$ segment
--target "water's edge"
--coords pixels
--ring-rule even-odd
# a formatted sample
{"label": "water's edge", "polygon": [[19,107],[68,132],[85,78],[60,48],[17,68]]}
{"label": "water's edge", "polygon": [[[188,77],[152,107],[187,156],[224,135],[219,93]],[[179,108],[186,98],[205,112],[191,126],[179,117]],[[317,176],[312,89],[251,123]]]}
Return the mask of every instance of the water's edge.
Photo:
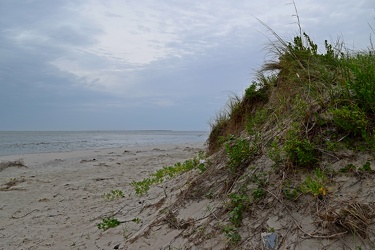
{"label": "water's edge", "polygon": [[131,131],[0,131],[0,156],[40,153],[67,152],[80,150],[99,149],[126,147],[149,146],[168,144],[178,144],[183,143],[206,142],[208,135],[208,131],[176,131],[154,130]]}

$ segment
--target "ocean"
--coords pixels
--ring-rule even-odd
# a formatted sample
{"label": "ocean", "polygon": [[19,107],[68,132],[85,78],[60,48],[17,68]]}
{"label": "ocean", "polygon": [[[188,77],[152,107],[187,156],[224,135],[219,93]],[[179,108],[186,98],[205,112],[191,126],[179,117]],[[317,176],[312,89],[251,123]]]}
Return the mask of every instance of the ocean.
{"label": "ocean", "polygon": [[204,142],[207,140],[209,132],[205,131],[180,131],[158,130],[137,130],[133,131],[21,131],[0,131],[0,156],[4,156],[35,153],[60,152],[93,149],[99,149],[125,147],[146,146],[169,144],[176,144],[187,143]]}

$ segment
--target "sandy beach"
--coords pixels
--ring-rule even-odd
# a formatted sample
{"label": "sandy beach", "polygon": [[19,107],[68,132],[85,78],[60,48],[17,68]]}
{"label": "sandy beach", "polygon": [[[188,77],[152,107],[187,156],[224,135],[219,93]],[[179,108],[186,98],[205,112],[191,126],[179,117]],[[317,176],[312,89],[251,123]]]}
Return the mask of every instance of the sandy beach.
{"label": "sandy beach", "polygon": [[[4,167],[0,169],[0,249],[126,249],[125,240],[132,232],[140,229],[143,223],[123,223],[118,227],[105,231],[98,229],[97,225],[103,218],[116,214],[123,221],[132,221],[148,203],[147,198],[137,196],[130,183],[134,180],[141,180],[162,167],[185,161],[197,155],[203,147],[203,143],[189,143],[191,144],[170,145],[135,148],[124,148],[54,153],[32,154],[0,157],[0,162],[14,161],[21,158],[25,166]],[[125,197],[108,201],[102,196],[112,190],[122,190]]]}

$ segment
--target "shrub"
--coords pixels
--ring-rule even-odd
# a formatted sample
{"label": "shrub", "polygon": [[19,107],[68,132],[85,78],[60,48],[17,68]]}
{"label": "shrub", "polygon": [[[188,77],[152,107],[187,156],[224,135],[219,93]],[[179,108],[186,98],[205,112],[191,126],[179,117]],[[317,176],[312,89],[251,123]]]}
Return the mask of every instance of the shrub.
{"label": "shrub", "polygon": [[[262,83],[256,82],[257,81],[252,81],[252,84],[246,89],[245,90],[245,94],[244,98],[245,102],[249,103],[252,102],[259,100],[264,101],[268,101],[268,86]],[[272,81],[271,79],[265,78],[264,77],[264,81],[267,83],[268,81]]]}
{"label": "shrub", "polygon": [[318,161],[317,152],[314,144],[307,139],[301,139],[297,132],[293,129],[289,131],[286,142],[285,140],[284,150],[288,158],[295,164],[302,167],[308,167],[314,164]]}
{"label": "shrub", "polygon": [[282,148],[276,143],[278,142],[274,140],[271,144],[267,151],[268,156],[274,163],[274,165],[272,166],[276,167],[280,166],[283,160],[282,153]]}
{"label": "shrub", "polygon": [[356,103],[361,107],[367,112],[375,113],[375,56],[373,52],[366,53],[360,53],[354,56],[348,56],[344,62],[344,66],[348,69],[347,79],[347,83],[348,93],[350,97],[355,99]]}
{"label": "shrub", "polygon": [[252,150],[250,146],[250,141],[247,139],[238,137],[238,138],[232,135],[231,134],[224,144],[225,146],[226,153],[229,159],[228,165],[231,172],[234,173],[244,164],[246,163],[246,162],[252,154]]}
{"label": "shrub", "polygon": [[252,135],[256,133],[256,130],[258,126],[262,124],[267,120],[268,116],[268,109],[266,109],[264,108],[256,112],[254,116],[249,116],[246,123],[246,129],[248,133]]}
{"label": "shrub", "polygon": [[355,135],[361,134],[365,132],[367,128],[368,124],[368,120],[365,113],[357,105],[353,105],[351,106],[343,106],[339,108],[331,109],[332,114],[333,116],[333,120],[338,127],[342,129],[346,132],[351,133]]}

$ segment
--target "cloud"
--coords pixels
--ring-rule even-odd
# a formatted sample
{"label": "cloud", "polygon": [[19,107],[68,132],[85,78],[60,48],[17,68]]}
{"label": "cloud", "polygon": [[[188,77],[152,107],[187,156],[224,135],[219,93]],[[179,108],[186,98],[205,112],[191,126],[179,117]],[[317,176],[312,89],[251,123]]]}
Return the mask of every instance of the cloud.
{"label": "cloud", "polygon": [[[212,0],[199,2],[167,0],[134,1],[64,0],[13,0],[3,2],[0,11],[0,115],[8,121],[0,124],[0,129],[10,129],[14,124],[34,124],[38,127],[37,118],[50,117],[57,127],[63,124],[69,127],[94,127],[93,122],[105,128],[103,120],[113,121],[113,127],[132,127],[145,122],[163,125],[158,119],[162,116],[166,124],[183,124],[187,126],[191,119],[184,118],[183,114],[199,117],[194,126],[205,128],[210,115],[223,106],[229,93],[241,93],[251,82],[255,69],[259,68],[267,54],[263,47],[272,36],[254,17],[258,18],[275,30],[281,37],[288,40],[298,33],[294,8],[289,1],[244,1]],[[342,36],[350,48],[364,49],[369,43],[370,30],[367,23],[373,21],[374,11],[373,1],[344,2],[340,1],[307,0],[296,2],[301,25],[322,49],[325,39],[335,41],[337,36]],[[68,118],[72,123],[62,121]],[[39,123],[40,129],[45,125]]]}

